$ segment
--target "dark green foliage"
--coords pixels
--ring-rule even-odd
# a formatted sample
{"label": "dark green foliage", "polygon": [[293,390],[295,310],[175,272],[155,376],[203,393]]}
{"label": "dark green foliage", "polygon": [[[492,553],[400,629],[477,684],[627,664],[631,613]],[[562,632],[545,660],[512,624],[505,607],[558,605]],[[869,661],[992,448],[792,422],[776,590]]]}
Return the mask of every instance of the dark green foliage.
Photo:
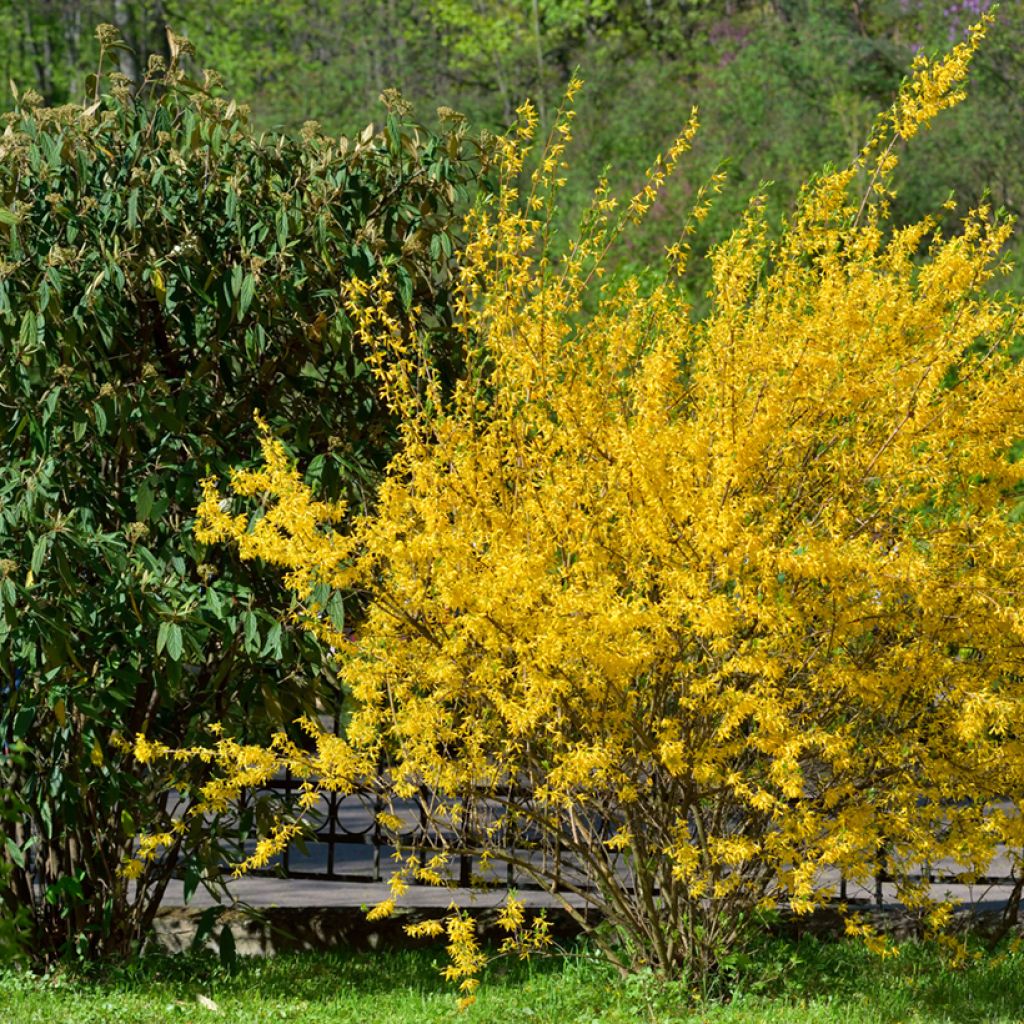
{"label": "dark green foliage", "polygon": [[[402,101],[393,98],[383,131],[350,141],[325,137],[311,124],[298,138],[257,137],[236,105],[216,99],[172,64],[157,70],[135,98],[119,81],[84,107],[23,108],[10,115],[0,143],[0,744],[24,744],[22,763],[0,754],[0,788],[21,794],[30,812],[4,824],[11,879],[7,902],[30,909],[37,954],[122,952],[143,936],[175,860],[193,888],[200,868],[218,864],[231,824],[179,837],[172,854],[130,889],[117,871],[137,832],[164,831],[174,807],[160,780],[135,764],[123,744],[138,733],[186,744],[218,720],[234,735],[265,736],[269,729],[332,704],[328,666],[305,634],[288,630],[279,587],[240,567],[223,548],[207,553],[192,539],[190,522],[201,476],[224,473],[253,456],[253,413],[259,410],[300,459],[317,452],[307,471],[324,494],[368,498],[389,450],[392,424],[376,403],[370,374],[353,345],[339,290],[344,279],[391,266],[402,306],[420,305],[436,339],[445,338],[453,217],[479,171],[479,150],[458,128],[435,136],[410,123]],[[436,359],[455,358],[436,344]]]}
{"label": "dark green foliage", "polygon": [[[9,886],[12,872],[24,862],[25,852],[17,828],[24,828],[28,808],[17,792],[10,789],[1,789],[0,794],[0,823],[6,853],[0,860],[0,893]],[[27,907],[0,904],[0,963],[23,957],[27,944]],[[21,763],[22,751],[19,744],[6,744],[2,754],[11,763]]]}

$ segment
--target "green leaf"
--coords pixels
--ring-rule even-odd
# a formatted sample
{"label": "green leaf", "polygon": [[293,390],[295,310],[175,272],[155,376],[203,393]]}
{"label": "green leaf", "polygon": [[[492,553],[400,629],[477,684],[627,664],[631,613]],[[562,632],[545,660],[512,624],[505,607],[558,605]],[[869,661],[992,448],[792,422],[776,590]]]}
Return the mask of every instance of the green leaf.
{"label": "green leaf", "polygon": [[202,874],[198,867],[195,863],[190,862],[185,866],[183,882],[183,902],[187,905],[197,890],[202,878]]}
{"label": "green leaf", "polygon": [[52,837],[53,833],[53,807],[50,801],[43,801],[39,807],[39,815],[41,823],[43,827],[42,831],[45,838],[48,839]]}
{"label": "green leaf", "polygon": [[242,614],[242,620],[244,632],[244,643],[247,651],[254,651],[258,650],[259,644],[259,634],[258,623],[255,614],[248,610]]}
{"label": "green leaf", "polygon": [[51,537],[51,535],[47,534],[39,538],[34,546],[30,566],[32,572],[34,576],[38,577],[44,563]]}
{"label": "green leaf", "polygon": [[9,226],[13,226],[19,224],[19,217],[10,210],[4,207],[0,207],[0,224],[4,224]]}
{"label": "green leaf", "polygon": [[136,519],[140,522],[144,522],[148,520],[152,511],[154,502],[154,493],[152,485],[148,478],[140,486],[136,498]]}
{"label": "green leaf", "polygon": [[260,653],[261,658],[272,654],[278,661],[282,656],[282,626],[280,622],[275,622],[268,631],[266,637],[263,647]]}
{"label": "green leaf", "polygon": [[318,484],[322,481],[324,469],[327,461],[325,455],[321,453],[317,455],[309,462],[306,475],[309,482],[314,485]]}
{"label": "green leaf", "polygon": [[24,868],[26,861],[26,850],[14,842],[13,838],[7,836],[5,839],[5,844],[8,855],[13,863],[19,868]]}
{"label": "green leaf", "polygon": [[167,642],[169,629],[171,625],[169,620],[162,621],[158,630],[156,645],[156,654],[160,655],[164,649]]}
{"label": "green leaf", "polygon": [[223,615],[224,602],[214,587],[209,587],[206,592],[206,602],[209,609],[217,618],[221,618]]}
{"label": "green leaf", "polygon": [[33,310],[28,309],[23,313],[19,334],[19,347],[23,352],[30,351],[34,348],[36,337],[36,317]]}
{"label": "green leaf", "polygon": [[168,626],[166,642],[166,650],[171,660],[176,662],[180,660],[183,652],[183,639],[181,630],[179,624],[171,622]]}
{"label": "green leaf", "polygon": [[55,905],[69,898],[73,903],[84,899],[84,892],[81,882],[78,877],[65,875],[47,887],[44,893],[44,898],[47,903]]}
{"label": "green leaf", "polygon": [[328,616],[332,625],[338,632],[342,632],[345,627],[345,615],[343,598],[340,593],[335,593],[328,602],[327,609]]}
{"label": "green leaf", "polygon": [[254,276],[250,273],[246,273],[242,281],[239,294],[238,317],[240,321],[243,319],[251,304],[255,293],[255,281]]}
{"label": "green leaf", "polygon": [[409,310],[412,304],[413,290],[413,286],[412,281],[406,269],[402,266],[398,266],[396,274],[396,285],[403,309]]}
{"label": "green leaf", "polygon": [[36,712],[34,707],[22,707],[15,713],[12,725],[12,738],[14,741],[25,739],[35,719]]}

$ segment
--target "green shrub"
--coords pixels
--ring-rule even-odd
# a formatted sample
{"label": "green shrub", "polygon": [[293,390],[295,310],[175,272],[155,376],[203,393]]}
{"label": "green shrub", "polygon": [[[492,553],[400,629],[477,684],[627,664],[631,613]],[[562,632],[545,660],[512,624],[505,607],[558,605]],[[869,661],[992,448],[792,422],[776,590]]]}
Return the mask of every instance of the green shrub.
{"label": "green shrub", "polygon": [[[251,737],[328,704],[331,673],[308,636],[283,630],[280,589],[220,549],[206,554],[188,529],[200,478],[251,458],[253,413],[258,410],[299,455],[316,451],[308,476],[325,493],[367,501],[391,443],[392,423],[379,405],[341,305],[340,282],[391,267],[398,306],[420,306],[437,339],[445,338],[454,214],[481,171],[482,151],[454,117],[433,134],[412,123],[400,97],[390,96],[384,128],[369,127],[353,140],[326,137],[310,123],[296,139],[255,134],[241,109],[183,74],[175,58],[167,69],[155,60],[141,92],[133,95],[115,73],[90,85],[95,94],[87,106],[39,107],[28,96],[6,119],[0,150],[0,743],[23,745],[24,762],[0,755],[0,787],[22,794],[28,812],[5,824],[9,903],[30,909],[38,954],[125,952],[143,936],[173,869],[184,872],[188,889],[221,858],[236,822],[214,823],[210,836],[176,834],[170,855],[130,887],[118,870],[137,833],[168,828],[171,796],[119,746],[118,736],[196,737],[210,720],[229,722]],[[427,357],[442,364],[455,356],[429,340]],[[117,37],[105,26],[98,33],[108,54]],[[343,608],[336,597],[329,611],[338,622]]]}

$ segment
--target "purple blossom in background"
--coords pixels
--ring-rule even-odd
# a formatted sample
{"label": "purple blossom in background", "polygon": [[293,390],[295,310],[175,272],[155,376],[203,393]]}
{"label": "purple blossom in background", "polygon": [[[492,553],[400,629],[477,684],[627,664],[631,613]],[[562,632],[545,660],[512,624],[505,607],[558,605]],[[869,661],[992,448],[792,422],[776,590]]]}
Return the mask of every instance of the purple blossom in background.
{"label": "purple blossom in background", "polygon": [[974,22],[993,6],[994,0],[954,0],[949,5],[943,8],[943,12],[948,22],[948,29],[947,33],[950,43],[959,40],[963,35],[968,26]]}
{"label": "purple blossom in background", "polygon": [[[996,0],[952,0],[942,8],[942,14],[946,22],[946,35],[948,43],[954,43],[962,40],[968,27],[975,22],[995,5]],[[905,15],[920,11],[921,7],[920,0],[899,0],[900,9]],[[914,41],[909,44],[910,52],[916,56],[923,48],[923,42]]]}
{"label": "purple blossom in background", "polygon": [[739,24],[733,19],[724,17],[712,25],[709,34],[709,41],[717,47],[721,47],[719,66],[724,67],[731,63],[746,44],[750,31],[749,27]]}

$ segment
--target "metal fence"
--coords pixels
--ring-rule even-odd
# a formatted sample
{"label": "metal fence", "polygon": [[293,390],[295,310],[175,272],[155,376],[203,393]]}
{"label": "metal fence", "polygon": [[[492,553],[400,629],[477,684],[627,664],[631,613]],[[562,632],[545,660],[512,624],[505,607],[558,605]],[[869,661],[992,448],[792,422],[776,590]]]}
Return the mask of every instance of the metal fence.
{"label": "metal fence", "polygon": [[[305,837],[288,845],[276,866],[252,873],[294,879],[362,883],[382,882],[388,877],[385,866],[397,849],[377,819],[386,806],[378,794],[366,793],[349,795],[325,794],[315,812],[316,827]],[[402,801],[398,809],[406,827],[396,838],[405,850],[416,850],[422,865],[431,852],[444,849],[428,821],[429,794],[421,793],[418,798]],[[965,876],[951,868],[943,869],[924,864],[921,871],[905,876],[904,880],[940,885],[965,885]],[[501,879],[492,872],[487,879],[488,885],[529,891],[542,888],[535,880],[508,864]],[[458,852],[452,856],[451,877],[462,888],[480,882],[474,871],[475,857],[472,852]],[[1013,888],[1022,884],[1011,868],[1008,874],[989,874],[970,878],[969,884],[980,890]],[[896,882],[881,860],[866,898],[880,907],[886,902],[882,886]],[[264,791],[283,801],[289,801],[303,783],[287,775],[268,784]],[[840,876],[837,897],[842,903],[849,900],[851,888],[846,878]],[[239,811],[257,795],[245,794]],[[561,862],[564,852],[555,849],[554,856]],[[571,864],[566,857],[566,866],[571,872]],[[386,809],[395,810],[392,802]]]}
{"label": "metal fence", "polygon": [[[397,853],[396,839],[404,850],[412,850],[421,868],[432,853],[443,853],[451,846],[439,832],[429,819],[430,795],[423,791],[415,798],[385,803],[377,793],[344,794],[326,793],[311,811],[314,827],[300,839],[290,842],[275,865],[251,874],[297,879],[358,883],[380,882],[387,879],[386,863]],[[287,775],[272,781],[258,793],[244,793],[238,809],[241,814],[262,793],[270,794],[287,805],[302,786],[302,781]],[[474,874],[474,854],[456,851],[451,857],[452,879],[461,887],[468,887],[480,881]],[[503,879],[490,875],[488,883],[528,890],[541,888],[534,882],[507,865]],[[405,827],[396,835],[387,835],[377,817],[384,809],[398,815]],[[257,837],[252,833],[247,848],[251,849]]]}

